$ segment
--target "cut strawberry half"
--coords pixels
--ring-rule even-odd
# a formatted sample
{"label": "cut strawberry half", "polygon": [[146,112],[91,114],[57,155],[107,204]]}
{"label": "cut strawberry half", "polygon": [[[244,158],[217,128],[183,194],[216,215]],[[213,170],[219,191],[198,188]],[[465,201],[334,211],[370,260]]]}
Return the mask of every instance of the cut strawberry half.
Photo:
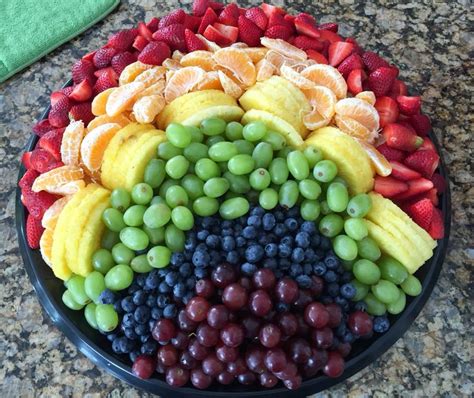
{"label": "cut strawberry half", "polygon": [[97,50],[90,52],[81,57],[82,60],[86,60],[90,62],[94,61],[93,60],[93,58],[96,52],[96,51]]}
{"label": "cut strawberry half", "polygon": [[386,96],[377,98],[376,102],[374,106],[379,114],[380,120],[380,127],[384,127],[389,124],[396,122],[399,116],[399,112],[398,105],[396,101],[390,97]]}
{"label": "cut strawberry half", "polygon": [[203,36],[207,39],[216,43],[221,46],[227,46],[231,44],[232,42],[226,37],[217,29],[214,26],[210,25],[205,29]]}
{"label": "cut strawberry half", "polygon": [[363,83],[367,76],[364,71],[365,70],[359,69],[353,69],[349,74],[347,78],[347,83],[349,91],[354,95],[356,95],[361,92],[364,91],[363,87]]}
{"label": "cut strawberry half", "polygon": [[52,107],[54,106],[65,97],[69,97],[67,95],[60,91],[56,91],[50,94],[50,103]]}
{"label": "cut strawberry half", "polygon": [[[364,65],[361,58],[358,54],[353,53],[343,60],[338,67],[339,72],[345,77],[347,77],[349,73],[353,70],[358,69],[363,69]],[[329,51],[330,49],[332,47],[329,47]]]}
{"label": "cut strawberry half", "polygon": [[41,224],[41,220],[34,218],[30,213],[27,218],[26,227],[26,235],[28,246],[32,249],[38,249],[40,245],[40,241],[42,233],[43,233],[44,229]]}
{"label": "cut strawberry half", "polygon": [[383,131],[383,135],[386,143],[389,147],[405,151],[411,152],[415,150],[420,147],[423,142],[422,138],[415,135],[408,129],[402,125],[398,123],[390,123],[384,127]]}
{"label": "cut strawberry half", "polygon": [[153,33],[158,29],[159,25],[159,18],[155,17],[152,17],[148,23],[146,25],[149,30]]}
{"label": "cut strawberry half", "polygon": [[40,137],[46,133],[47,132],[53,129],[54,127],[50,124],[48,119],[44,119],[40,121],[39,121],[34,125],[32,129],[34,133]]}
{"label": "cut strawberry half", "polygon": [[187,29],[185,31],[185,39],[188,52],[196,51],[201,50],[207,50],[207,47],[205,43],[194,34],[191,30]]}
{"label": "cut strawberry half", "polygon": [[95,67],[95,68],[99,69],[108,67],[113,57],[117,52],[117,50],[111,47],[107,48],[103,48],[99,49],[95,54],[93,58],[93,63]]}
{"label": "cut strawberry half", "polygon": [[428,232],[433,239],[443,239],[444,237],[445,232],[444,227],[443,215],[440,209],[434,208],[432,220],[431,224],[429,228]]}
{"label": "cut strawberry half", "polygon": [[438,193],[440,194],[444,193],[447,187],[447,182],[445,178],[441,175],[438,173],[434,173],[431,179]]}
{"label": "cut strawberry half", "polygon": [[81,102],[89,100],[92,96],[92,86],[89,80],[88,79],[84,79],[83,81],[78,84],[74,86],[69,98],[74,100],[78,102]]}
{"label": "cut strawberry half", "polygon": [[198,29],[198,33],[203,34],[204,34],[205,31],[207,27],[213,24],[218,21],[218,17],[217,15],[213,9],[209,7],[205,12],[205,13],[202,18],[201,22]]}
{"label": "cut strawberry half", "polygon": [[119,77],[112,67],[106,67],[108,68],[103,68],[95,71],[94,74],[97,78],[99,78],[103,75],[110,75],[110,76],[113,80],[117,80]]}
{"label": "cut strawberry half", "polygon": [[[113,69],[119,77],[125,67],[134,62],[137,60],[137,56],[128,51],[126,51],[116,55],[112,58],[111,65]],[[139,37],[141,36],[136,36]]]}
{"label": "cut strawberry half", "polygon": [[423,178],[417,178],[419,179],[407,181],[408,188],[407,190],[392,197],[395,201],[402,201],[415,196],[424,192],[428,191],[433,188],[433,184],[430,180]]}
{"label": "cut strawberry half", "polygon": [[351,54],[354,49],[354,45],[352,43],[344,42],[335,42],[330,45],[328,50],[329,52],[329,65],[336,67]]}
{"label": "cut strawberry half", "polygon": [[165,43],[169,46],[172,51],[177,50],[184,52],[186,51],[186,46],[184,33],[185,29],[184,25],[180,24],[173,24],[165,27],[157,31],[153,35],[153,39],[157,41],[161,41]]}
{"label": "cut strawberry half", "polygon": [[28,169],[32,169],[31,158],[31,157],[32,151],[23,153],[22,157],[21,158],[21,162],[27,170]]}
{"label": "cut strawberry half", "polygon": [[424,137],[423,140],[423,142],[419,149],[422,150],[431,150],[435,152],[437,152],[436,148],[434,144],[428,137]]}
{"label": "cut strawberry half", "polygon": [[320,64],[328,64],[328,61],[326,57],[322,54],[321,53],[311,49],[307,49],[306,52],[308,56],[308,58],[313,60]]}
{"label": "cut strawberry half", "polygon": [[267,28],[274,27],[272,26],[280,25],[288,27],[292,32],[292,33],[295,31],[294,26],[294,19],[296,19],[296,17],[294,18],[290,21],[286,16],[281,14],[275,13],[268,17],[268,21]]}
{"label": "cut strawberry half", "polygon": [[391,67],[379,67],[369,75],[369,81],[368,79],[369,86],[376,96],[377,97],[385,96],[389,91],[398,75],[398,69]]}
{"label": "cut strawberry half", "polygon": [[263,30],[262,30],[250,20],[244,16],[239,16],[238,22],[239,36],[239,40],[243,42],[252,47],[256,47],[260,45],[260,39],[263,35]]}
{"label": "cut strawberry half", "polygon": [[92,62],[86,59],[82,59],[73,64],[72,71],[72,77],[75,84],[79,83],[85,79],[88,78],[94,81],[94,72],[95,68]]}
{"label": "cut strawberry half", "polygon": [[268,18],[272,18],[270,17],[275,14],[285,15],[287,13],[282,8],[274,6],[270,4],[266,3],[262,3],[260,6]]}
{"label": "cut strawberry half", "polygon": [[148,28],[144,22],[139,22],[138,27],[138,31],[140,36],[144,37],[146,40],[151,41],[152,39],[153,32]]}
{"label": "cut strawberry half", "polygon": [[218,23],[214,23],[213,26],[231,43],[235,43],[237,40],[239,32],[239,30],[237,27],[229,26]]}
{"label": "cut strawberry half", "polygon": [[406,115],[412,115],[417,114],[420,112],[421,106],[421,98],[418,96],[399,96],[398,95],[397,100],[399,106],[400,112]]}
{"label": "cut strawberry half", "polygon": [[41,148],[48,151],[57,161],[61,161],[61,155],[60,151],[62,142],[63,135],[65,128],[61,128],[59,129],[55,129],[50,131],[41,137],[38,142],[37,147]]}
{"label": "cut strawberry half", "polygon": [[321,35],[314,22],[307,18],[307,17],[300,14],[295,18],[294,23],[296,30],[299,34],[305,35],[316,39],[320,37]]}
{"label": "cut strawberry half", "polygon": [[287,41],[289,40],[293,33],[292,29],[285,25],[273,25],[268,28],[265,32],[265,36],[270,38],[277,39],[281,39]]}
{"label": "cut strawberry half", "polygon": [[89,102],[85,102],[72,106],[69,112],[69,118],[76,121],[81,119],[86,126],[95,116],[92,114],[91,107],[91,103]]}
{"label": "cut strawberry half", "polygon": [[39,174],[36,170],[32,169],[28,169],[25,173],[20,180],[18,184],[20,188],[31,188],[35,180],[39,175]]}
{"label": "cut strawberry half", "polygon": [[168,14],[161,18],[159,22],[158,30],[160,30],[168,26],[175,24],[184,24],[186,16],[186,13],[181,9],[176,9]]}
{"label": "cut strawberry half", "polygon": [[115,87],[118,85],[116,72],[111,68],[106,68],[106,70],[103,70],[99,77],[98,78],[93,88],[93,90],[94,96],[110,88]]}
{"label": "cut strawberry half", "polygon": [[134,29],[126,29],[118,32],[111,36],[108,41],[107,45],[120,51],[124,51],[129,49],[133,43],[135,38],[138,34],[138,30]]}
{"label": "cut strawberry half", "polygon": [[324,47],[323,43],[315,39],[302,35],[298,35],[294,40],[293,45],[305,51],[310,49],[312,50],[319,51],[323,49]]}
{"label": "cut strawberry half", "polygon": [[139,51],[142,51],[146,46],[149,42],[149,41],[142,36],[137,36],[135,39],[133,44],[132,45],[133,48]]}
{"label": "cut strawberry half", "polygon": [[54,127],[58,128],[67,126],[69,122],[68,113],[71,106],[71,102],[66,95],[62,94],[62,97],[57,100],[53,106],[52,106],[48,116],[49,123]]}
{"label": "cut strawberry half", "polygon": [[218,18],[218,22],[227,25],[236,27],[238,23],[238,19],[240,15],[238,6],[234,3],[230,3],[223,9]]}
{"label": "cut strawberry half", "polygon": [[434,209],[432,202],[428,199],[423,199],[412,204],[407,207],[407,211],[411,218],[421,227],[426,230],[430,228],[432,221]]}
{"label": "cut strawberry half", "polygon": [[421,177],[420,173],[409,168],[403,164],[399,162],[395,161],[390,161],[390,163],[392,167],[392,171],[391,176],[392,176],[400,180],[406,181],[416,179]]}
{"label": "cut strawberry half", "polygon": [[423,137],[427,136],[432,129],[430,118],[426,115],[422,114],[418,114],[416,115],[412,115],[408,120],[415,130],[417,134]]}
{"label": "cut strawberry half", "polygon": [[204,15],[204,14],[209,6],[209,0],[194,0],[193,2],[192,9],[193,15],[200,17],[200,16]]}
{"label": "cut strawberry half", "polygon": [[431,178],[434,172],[439,164],[439,155],[433,150],[428,149],[426,150],[419,150],[407,156],[404,162],[408,166],[417,171],[418,171],[428,178]]}
{"label": "cut strawberry half", "polygon": [[375,177],[374,190],[383,196],[387,198],[392,198],[399,194],[408,191],[408,184],[395,178],[390,176],[384,177],[378,175]]}
{"label": "cut strawberry half", "polygon": [[325,30],[330,31],[336,33],[338,32],[338,24],[336,23],[325,23],[318,25],[318,29],[321,30]]}
{"label": "cut strawberry half", "polygon": [[330,43],[333,43],[343,41],[342,37],[335,33],[329,30],[318,30],[319,35],[320,35],[319,39],[322,40],[326,40]]}
{"label": "cut strawberry half", "polygon": [[261,30],[265,30],[267,26],[268,22],[268,18],[263,10],[259,7],[254,7],[247,9],[244,15],[247,18],[260,28]]}
{"label": "cut strawberry half", "polygon": [[201,17],[199,17],[191,15],[186,15],[185,20],[183,24],[185,27],[185,28],[190,30],[194,32],[198,32],[197,31],[201,22]]}
{"label": "cut strawberry half", "polygon": [[394,161],[401,162],[403,161],[405,157],[405,153],[403,151],[393,148],[389,147],[385,142],[377,147],[377,150],[389,161]]}
{"label": "cut strawberry half", "polygon": [[170,47],[166,43],[159,41],[155,42],[150,42],[142,51],[138,56],[138,60],[143,63],[151,65],[161,65],[164,60],[170,57],[171,53]]}
{"label": "cut strawberry half", "polygon": [[369,71],[370,72],[372,72],[376,70],[381,67],[390,67],[389,63],[382,58],[377,54],[371,51],[367,51],[362,54],[362,59],[366,67]]}
{"label": "cut strawberry half", "polygon": [[399,96],[403,96],[407,94],[407,87],[404,82],[400,81],[401,80],[396,79],[393,84],[391,89],[388,94],[391,97],[395,99]]}
{"label": "cut strawberry half", "polygon": [[32,151],[30,159],[31,168],[35,169],[37,171],[42,174],[48,170],[51,165],[57,162],[56,158],[48,151],[40,148],[36,148],[36,149]]}

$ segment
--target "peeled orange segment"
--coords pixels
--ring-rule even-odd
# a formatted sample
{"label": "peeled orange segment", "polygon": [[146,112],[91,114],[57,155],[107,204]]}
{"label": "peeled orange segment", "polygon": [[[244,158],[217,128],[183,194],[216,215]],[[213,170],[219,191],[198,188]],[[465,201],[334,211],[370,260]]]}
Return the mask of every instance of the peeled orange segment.
{"label": "peeled orange segment", "polygon": [[198,91],[214,89],[217,90],[222,90],[222,86],[219,77],[218,71],[212,71],[210,72],[206,72],[206,73],[204,77],[196,86],[193,91]]}
{"label": "peeled orange segment", "polygon": [[135,78],[134,82],[139,82],[144,83],[147,88],[159,81],[165,79],[166,68],[162,66],[156,66],[141,73]]}
{"label": "peeled orange segment", "polygon": [[46,264],[51,268],[52,268],[52,258],[51,260],[52,252],[53,237],[54,231],[51,229],[45,229],[42,234],[39,242],[41,255]]}
{"label": "peeled orange segment", "polygon": [[274,39],[266,37],[261,37],[261,44],[268,49],[276,51],[284,56],[297,61],[303,61],[307,59],[307,55],[306,52],[298,48],[283,40],[279,39]]}
{"label": "peeled orange segment", "polygon": [[169,70],[170,71],[175,71],[181,69],[182,67],[181,63],[178,61],[170,58],[163,60],[162,66]]}
{"label": "peeled orange segment", "polygon": [[304,116],[303,118],[303,122],[306,127],[310,130],[315,130],[319,128],[327,126],[330,123],[331,119],[325,118],[316,110],[314,110]]}
{"label": "peeled orange segment", "polygon": [[127,117],[122,114],[112,117],[109,116],[105,114],[97,117],[92,120],[87,126],[87,131],[91,131],[97,127],[104,124],[113,123],[120,125],[121,127],[125,127],[126,125],[130,123],[130,121]]}
{"label": "peeled orange segment", "polygon": [[58,188],[67,183],[73,181],[82,179],[84,175],[83,170],[79,166],[71,165],[66,165],[51,170],[38,176],[35,180],[31,189],[35,192],[45,191],[51,193],[56,193]]}
{"label": "peeled orange segment", "polygon": [[214,59],[217,64],[218,65],[230,71],[239,82],[248,87],[256,83],[256,70],[251,58],[244,50],[236,48],[228,47],[219,50],[214,53]]}
{"label": "peeled orange segment", "polygon": [[336,114],[335,119],[336,124],[339,129],[345,133],[349,135],[362,141],[373,142],[373,136],[369,130],[364,126],[357,121],[347,116],[340,116]]}
{"label": "peeled orange segment", "polygon": [[82,121],[72,121],[66,128],[63,135],[61,146],[61,159],[64,164],[69,165],[79,165],[80,147],[83,138],[85,134],[85,130],[84,125]]}
{"label": "peeled orange segment", "polygon": [[56,194],[65,196],[66,195],[72,195],[78,192],[78,191],[86,186],[86,182],[82,179],[81,180],[77,180],[69,182],[61,186],[56,189]]}
{"label": "peeled orange segment", "polygon": [[231,43],[230,47],[237,48],[249,48],[247,44],[243,42],[236,42],[232,44]]}
{"label": "peeled orange segment", "polygon": [[287,57],[273,50],[269,50],[265,56],[265,59],[269,62],[274,66],[276,72],[280,73],[280,70],[283,65],[292,66],[301,61],[299,61],[292,58]]}
{"label": "peeled orange segment", "polygon": [[315,85],[311,80],[307,79],[290,67],[286,65],[282,65],[280,69],[281,76],[283,77],[301,89],[309,89],[315,86]]}
{"label": "peeled orange segment", "polygon": [[164,97],[160,95],[153,95],[149,96],[143,97],[136,101],[133,107],[133,111],[136,121],[140,123],[149,123],[153,122],[156,117],[162,110],[166,104]]}
{"label": "peeled orange segment", "polygon": [[375,94],[371,91],[362,91],[355,96],[355,98],[360,99],[364,101],[373,106],[375,105],[376,99]]}
{"label": "peeled orange segment", "polygon": [[205,70],[199,67],[192,66],[190,67],[185,67],[176,71],[167,83],[164,93],[165,93],[165,99],[168,104],[176,98],[181,96],[191,91],[203,78],[205,74]]}
{"label": "peeled orange segment", "polygon": [[163,96],[164,94],[164,90],[166,86],[166,81],[163,77],[163,79],[157,81],[138,94],[137,99],[137,100],[143,97],[153,95],[159,95]]}
{"label": "peeled orange segment", "polygon": [[339,101],[336,105],[336,115],[343,117],[349,117],[355,120],[368,129],[371,133],[375,133],[379,128],[379,115],[375,107],[371,105],[363,100],[356,98],[347,98]]}
{"label": "peeled orange segment", "polygon": [[333,91],[323,86],[313,86],[312,88],[303,91],[306,97],[309,101],[314,110],[315,110],[321,115],[323,119],[332,119],[335,113],[335,107],[337,100],[336,96]]}
{"label": "peeled orange segment", "polygon": [[244,47],[243,50],[251,59],[253,63],[256,63],[263,59],[268,51],[268,49],[264,47]]}
{"label": "peeled orange segment", "polygon": [[262,59],[256,63],[256,71],[257,73],[256,78],[257,82],[261,82],[266,80],[273,76],[275,72],[275,68],[273,64],[271,63],[266,59]]}
{"label": "peeled orange segment", "polygon": [[210,41],[200,34],[196,34],[196,35],[207,47],[209,51],[214,52],[222,48],[219,45],[214,42]]}
{"label": "peeled orange segment", "polygon": [[200,67],[206,71],[212,71],[217,64],[213,58],[213,53],[209,51],[201,50],[197,50],[199,51],[194,51],[187,54],[180,60],[180,64],[185,67],[190,66],[196,66]]}
{"label": "peeled orange segment", "polygon": [[178,50],[174,50],[176,51],[173,51],[171,59],[178,61],[182,61],[181,60],[185,54],[182,52]]}
{"label": "peeled orange segment", "polygon": [[45,212],[41,221],[43,227],[46,229],[54,230],[55,226],[56,228],[57,221],[61,212],[67,203],[71,198],[71,196],[64,196],[53,203]]}
{"label": "peeled orange segment", "polygon": [[332,90],[339,99],[347,97],[347,85],[344,78],[340,72],[335,68],[331,66],[323,64],[314,64],[306,68],[301,72],[302,76],[312,81],[317,85],[325,86]]}
{"label": "peeled orange segment", "polygon": [[103,115],[106,113],[106,105],[108,98],[113,91],[114,91],[115,87],[113,87],[99,93],[99,94],[95,96],[93,100],[91,105],[91,109],[92,113],[96,116]]}
{"label": "peeled orange segment", "polygon": [[117,87],[109,96],[107,100],[106,109],[106,113],[110,116],[114,116],[118,115],[127,109],[135,100],[138,94],[146,88],[145,84],[142,82],[132,82],[126,84],[122,86]]}
{"label": "peeled orange segment", "polygon": [[81,158],[83,163],[87,168],[89,170],[93,172],[99,170],[101,165],[104,153],[107,146],[112,138],[121,128],[120,124],[109,123],[97,127],[89,132],[83,140],[81,146]]}
{"label": "peeled orange segment", "polygon": [[242,95],[243,91],[240,86],[236,83],[229,77],[223,72],[219,70],[218,73],[219,80],[223,89],[225,93],[237,99],[238,98]]}
{"label": "peeled orange segment", "polygon": [[386,176],[390,175],[392,171],[392,167],[389,161],[372,145],[362,141],[360,143],[368,155],[377,174],[382,176]]}
{"label": "peeled orange segment", "polygon": [[152,65],[145,64],[138,61],[137,61],[125,67],[121,74],[119,78],[119,85],[121,86],[129,83],[134,81],[138,75],[145,71],[145,70],[150,69],[154,66]]}

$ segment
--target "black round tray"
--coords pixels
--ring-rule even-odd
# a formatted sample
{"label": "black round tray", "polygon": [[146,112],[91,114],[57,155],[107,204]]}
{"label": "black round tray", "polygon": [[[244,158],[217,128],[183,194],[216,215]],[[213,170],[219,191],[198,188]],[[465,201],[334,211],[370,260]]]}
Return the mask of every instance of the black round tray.
{"label": "black round tray", "polygon": [[[415,273],[422,282],[422,293],[414,298],[407,298],[407,306],[401,314],[390,317],[392,326],[386,334],[375,335],[370,340],[358,340],[347,360],[344,373],[339,378],[329,378],[323,375],[304,381],[298,390],[290,391],[280,385],[273,389],[253,388],[236,384],[228,386],[214,385],[206,390],[199,390],[192,387],[174,388],[170,386],[160,377],[153,377],[147,380],[140,379],[132,374],[130,362],[128,356],[115,354],[105,336],[90,327],[85,320],[82,311],[72,311],[64,305],[61,298],[64,290],[64,283],[55,277],[52,271],[43,260],[39,250],[32,250],[28,247],[25,228],[27,212],[20,200],[21,192],[18,186],[16,192],[16,224],[21,255],[27,272],[42,305],[53,322],[78,348],[86,356],[97,365],[103,368],[116,377],[142,390],[165,397],[171,396],[175,398],[206,397],[222,398],[267,397],[277,398],[284,397],[300,397],[320,392],[345,380],[373,362],[386,351],[406,332],[421,310],[428,299],[436,283],[446,255],[451,223],[451,204],[449,186],[440,198],[441,208],[444,216],[445,236],[440,240],[432,258]],[[433,133],[430,137],[434,143],[441,157],[439,169],[441,175],[448,181],[447,170],[436,137]],[[38,136],[32,135],[27,144],[26,151],[34,149]],[[18,181],[26,170],[20,165]],[[49,106],[40,119],[47,118]],[[65,86],[70,85],[70,80]]]}

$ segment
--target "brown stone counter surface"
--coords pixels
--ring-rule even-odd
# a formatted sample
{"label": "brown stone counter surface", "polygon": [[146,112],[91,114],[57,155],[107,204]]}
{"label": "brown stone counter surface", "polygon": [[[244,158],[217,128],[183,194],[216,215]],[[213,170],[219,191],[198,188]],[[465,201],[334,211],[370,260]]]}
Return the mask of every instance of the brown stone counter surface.
{"label": "brown stone counter surface", "polygon": [[[341,0],[337,2],[291,1],[274,0],[276,4],[287,8],[293,13],[304,11],[314,15],[321,22],[339,22],[342,35],[355,37],[364,48],[375,50],[400,67],[401,79],[407,82],[411,93],[423,96],[423,109],[432,117],[434,130],[443,147],[443,153],[450,173],[453,205],[451,242],[439,281],[426,305],[407,333],[378,360],[345,382],[317,395],[321,397],[397,396],[436,397],[473,396],[473,311],[472,271],[474,263],[473,220],[474,196],[472,162],[473,150],[473,50],[474,36],[468,31],[474,22],[473,7],[468,0],[395,2],[386,0],[368,1]],[[49,94],[69,79],[71,66],[75,59],[103,44],[112,32],[153,16],[160,16],[179,6],[189,9],[191,1],[122,0],[120,7],[102,22],[7,81],[0,85],[0,311],[0,397],[143,397],[148,396],[114,378],[87,359],[53,325],[41,307],[24,269],[19,252],[14,220],[15,187],[17,178],[19,157],[31,133],[31,127],[49,101]]]}

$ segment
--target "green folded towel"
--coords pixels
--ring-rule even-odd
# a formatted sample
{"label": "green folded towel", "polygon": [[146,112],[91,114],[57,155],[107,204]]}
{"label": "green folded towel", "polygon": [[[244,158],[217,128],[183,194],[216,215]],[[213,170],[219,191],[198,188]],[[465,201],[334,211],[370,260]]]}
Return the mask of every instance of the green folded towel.
{"label": "green folded towel", "polygon": [[14,74],[42,57],[60,45],[76,36],[101,20],[119,4],[121,0],[0,0],[0,83]]}

